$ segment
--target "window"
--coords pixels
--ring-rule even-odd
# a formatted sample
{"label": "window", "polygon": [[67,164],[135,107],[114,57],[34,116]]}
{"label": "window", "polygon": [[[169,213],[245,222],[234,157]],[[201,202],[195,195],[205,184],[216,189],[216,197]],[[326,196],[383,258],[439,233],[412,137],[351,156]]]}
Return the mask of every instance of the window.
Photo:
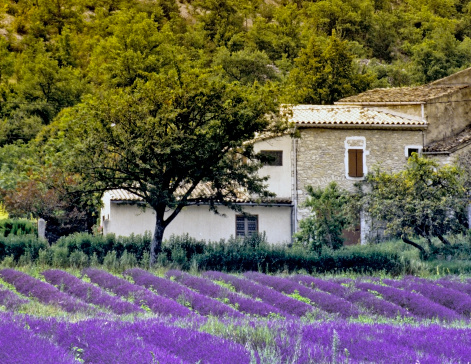
{"label": "window", "polygon": [[258,233],[258,216],[249,216],[237,215],[236,218],[236,237],[241,237],[250,236],[254,234]]}
{"label": "window", "polygon": [[410,145],[405,147],[405,156],[407,159],[412,156],[413,153],[417,153],[417,154],[421,155],[422,150],[422,146],[412,146]]}
{"label": "window", "polygon": [[281,151],[269,150],[262,150],[260,153],[266,157],[268,157],[268,160],[264,162],[264,165],[271,166],[282,166],[282,162],[283,152]]}
{"label": "window", "polygon": [[348,149],[348,176],[351,177],[362,177],[364,176],[363,169],[363,149]]}

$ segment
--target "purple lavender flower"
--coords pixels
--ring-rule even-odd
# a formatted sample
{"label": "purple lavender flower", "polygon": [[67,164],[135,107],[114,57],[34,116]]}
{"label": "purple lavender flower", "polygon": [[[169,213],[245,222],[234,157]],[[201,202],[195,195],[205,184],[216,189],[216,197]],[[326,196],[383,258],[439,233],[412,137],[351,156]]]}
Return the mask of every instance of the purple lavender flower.
{"label": "purple lavender flower", "polygon": [[278,291],[287,294],[292,294],[297,293],[303,297],[309,299],[311,303],[317,306],[326,312],[339,314],[342,318],[357,317],[359,313],[358,309],[349,302],[339,297],[324,292],[316,291],[289,279],[267,275],[255,272],[246,272],[243,276],[269,287],[273,288]]}
{"label": "purple lavender flower", "polygon": [[412,316],[407,310],[391,302],[378,298],[373,294],[368,292],[345,287],[335,282],[309,276],[296,275],[296,276],[290,278],[309,287],[317,288],[336,295],[356,305],[364,308],[374,314],[392,318],[399,316],[406,317]]}
{"label": "purple lavender flower", "polygon": [[153,312],[173,316],[183,317],[193,314],[190,310],[174,301],[164,297],[159,296],[146,289],[120,278],[101,270],[91,268],[83,269],[83,273],[89,277],[91,281],[97,284],[103,288],[107,289],[120,296],[125,298],[132,297],[137,303],[148,306]]}
{"label": "purple lavender flower", "polygon": [[93,307],[62,292],[52,285],[50,284],[34,278],[22,272],[11,269],[0,270],[0,276],[7,282],[15,286],[16,290],[21,293],[28,296],[32,296],[36,298],[41,302],[47,304],[58,306],[62,309],[68,312],[76,312],[80,311],[85,312],[92,312],[96,310]]}
{"label": "purple lavender flower", "polygon": [[312,306],[294,299],[286,296],[270,288],[246,279],[241,279],[234,276],[219,272],[213,271],[208,271],[202,275],[214,280],[227,282],[234,286],[235,290],[256,298],[258,298],[282,311],[295,316],[302,316],[313,311]]}
{"label": "purple lavender flower", "polygon": [[436,283],[441,285],[441,286],[455,290],[468,295],[471,296],[471,284],[463,282],[460,281],[451,277],[445,277],[436,281]]}
{"label": "purple lavender flower", "polygon": [[0,316],[0,363],[5,364],[32,363],[37,363],[72,364],[76,362],[68,350],[68,348],[59,347],[46,338],[36,335],[26,327],[19,325],[7,316]]}
{"label": "purple lavender flower", "polygon": [[61,348],[71,349],[79,359],[87,363],[140,364],[149,364],[157,362],[171,364],[207,363],[216,364],[250,364],[250,355],[245,347],[230,340],[220,338],[197,330],[177,327],[162,323],[160,319],[140,320],[132,322],[97,319],[84,320],[74,323],[70,323],[48,319],[47,321],[35,318],[25,318],[20,320],[24,325],[28,325],[31,331],[38,335],[48,338]]}
{"label": "purple lavender flower", "polygon": [[461,318],[456,312],[434,302],[417,293],[409,292],[396,288],[364,282],[356,282],[355,286],[360,289],[367,291],[372,291],[380,293],[384,299],[394,303],[406,309],[414,315],[426,318],[437,318],[448,321],[457,320]]}
{"label": "purple lavender flower", "polygon": [[311,288],[316,288],[324,291],[338,296],[344,298],[348,295],[349,289],[336,282],[324,280],[319,278],[316,278],[311,276],[299,275],[291,276],[290,279]]}
{"label": "purple lavender flower", "polygon": [[170,270],[165,274],[168,278],[172,277],[177,281],[195,290],[204,295],[223,300],[236,307],[240,311],[250,315],[267,316],[274,314],[282,316],[287,315],[278,309],[268,304],[245,297],[233,292],[226,288],[212,282],[208,279],[193,276],[178,270]]}
{"label": "purple lavender flower", "polygon": [[231,307],[220,302],[193,291],[188,288],[170,280],[158,277],[139,268],[134,268],[126,271],[124,274],[131,276],[137,284],[155,291],[160,295],[175,300],[184,300],[192,308],[199,313],[203,315],[225,316],[234,317],[244,317],[242,315]]}
{"label": "purple lavender flower", "polygon": [[399,316],[404,317],[413,317],[413,315],[399,305],[393,303],[377,297],[373,294],[366,291],[358,290],[349,294],[346,298],[349,301],[368,310],[371,313],[391,318],[395,318]]}
{"label": "purple lavender flower", "polygon": [[144,320],[135,323],[132,327],[145,342],[151,343],[155,343],[160,347],[169,352],[192,363],[198,362],[216,364],[250,364],[250,354],[242,345],[209,334],[187,329],[174,327],[170,327],[160,324],[155,324],[151,321],[142,321]]}
{"label": "purple lavender flower", "polygon": [[[346,351],[349,355],[349,362],[358,363],[368,362],[379,363],[413,363],[417,362],[431,364],[446,362],[465,362],[470,351],[465,345],[470,342],[469,329],[464,330],[448,329],[433,325],[428,327],[398,326],[383,324],[366,325],[341,322],[330,322],[318,324],[308,325],[303,328],[303,345],[305,353],[314,347],[314,352],[310,355],[314,362],[321,358],[315,357],[320,354],[332,361],[341,362],[346,361]],[[437,342],[446,342],[448,345],[437,345]],[[337,345],[333,345],[335,339]],[[319,348],[325,348],[321,352]],[[333,350],[334,346],[337,350]],[[454,340],[453,344],[449,345]]]}
{"label": "purple lavender flower", "polygon": [[4,289],[0,289],[0,305],[1,305],[5,306],[8,310],[15,310],[20,307],[20,306],[29,302],[29,300],[20,297],[16,294],[12,292],[9,290]]}
{"label": "purple lavender flower", "polygon": [[56,286],[60,286],[61,290],[88,303],[97,305],[109,309],[117,314],[124,314],[144,312],[139,306],[123,300],[115,296],[111,296],[103,290],[89,283],[84,282],[76,277],[66,272],[59,270],[48,270],[42,273],[46,280],[50,283]]}
{"label": "purple lavender flower", "polygon": [[448,363],[466,363],[471,356],[471,328],[451,328],[435,325],[418,327],[410,325],[370,324],[351,323],[343,320],[304,324],[299,320],[270,320],[230,321],[237,332],[244,332],[244,325],[253,328],[264,325],[273,337],[270,342],[254,340],[244,343],[246,347],[231,340],[200,332],[196,329],[202,324],[198,317],[195,329],[176,327],[183,323],[192,326],[191,321],[174,318],[158,318],[131,322],[112,319],[91,319],[73,323],[53,318],[40,318],[0,312],[0,363],[73,363],[72,355],[86,363],[140,364],[157,362],[171,364],[207,363],[222,364],[251,363],[248,347],[255,352],[256,359],[265,348],[273,355],[262,362],[285,363],[349,362],[353,364],[366,363],[417,363],[425,364]]}
{"label": "purple lavender flower", "polygon": [[471,315],[471,297],[464,293],[448,288],[436,284],[431,281],[414,277],[406,277],[404,280],[400,281],[384,279],[383,282],[389,285],[409,291],[413,291],[419,293],[432,301],[449,308],[459,313],[468,317]]}

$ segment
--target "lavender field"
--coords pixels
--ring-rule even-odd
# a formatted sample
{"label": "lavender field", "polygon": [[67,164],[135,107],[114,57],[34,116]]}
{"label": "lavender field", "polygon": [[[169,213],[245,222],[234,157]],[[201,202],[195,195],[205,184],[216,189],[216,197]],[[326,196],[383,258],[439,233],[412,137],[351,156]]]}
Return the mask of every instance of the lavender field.
{"label": "lavender field", "polygon": [[450,277],[434,280],[406,277],[399,280],[364,277],[355,279],[323,278],[299,275],[284,277],[251,272],[240,275],[231,275],[219,272],[205,272],[198,276],[175,270],[167,271],[164,277],[136,268],[127,270],[120,276],[88,267],[76,276],[62,270],[48,270],[29,274],[13,269],[0,269],[0,363],[260,363],[469,363],[471,359],[471,280]]}

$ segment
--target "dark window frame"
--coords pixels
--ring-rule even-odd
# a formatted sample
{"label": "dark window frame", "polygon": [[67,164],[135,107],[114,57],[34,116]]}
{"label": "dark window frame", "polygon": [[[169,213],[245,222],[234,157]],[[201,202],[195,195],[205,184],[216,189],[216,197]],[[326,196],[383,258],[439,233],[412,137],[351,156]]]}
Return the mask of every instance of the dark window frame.
{"label": "dark window frame", "polygon": [[261,149],[260,154],[273,158],[272,160],[263,162],[264,166],[283,166],[283,150],[262,150]]}
{"label": "dark window frame", "polygon": [[[235,236],[238,237],[245,237],[250,236],[256,234],[258,234],[259,230],[259,216],[257,215],[236,215],[235,222]],[[256,229],[252,231],[249,230],[249,223],[251,218],[256,224]],[[238,222],[240,222],[240,219],[243,219],[244,226],[243,233],[241,233],[241,229],[238,229]]]}
{"label": "dark window frame", "polygon": [[421,155],[421,151],[420,148],[416,147],[407,147],[407,159],[411,157],[412,153],[416,153],[420,156]]}

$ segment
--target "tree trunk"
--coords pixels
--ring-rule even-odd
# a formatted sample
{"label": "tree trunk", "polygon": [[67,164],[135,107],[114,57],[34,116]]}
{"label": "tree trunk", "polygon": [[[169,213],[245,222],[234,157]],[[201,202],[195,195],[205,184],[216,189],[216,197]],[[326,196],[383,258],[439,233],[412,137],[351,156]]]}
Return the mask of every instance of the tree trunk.
{"label": "tree trunk", "polygon": [[449,246],[452,244],[442,235],[440,234],[438,235],[437,235],[439,239],[444,245]]}
{"label": "tree trunk", "polygon": [[418,249],[419,249],[420,253],[421,253],[421,257],[426,260],[427,258],[427,254],[424,248],[418,244],[416,243],[404,236],[402,236],[402,239],[404,243],[411,245]]}
{"label": "tree trunk", "polygon": [[430,250],[431,248],[432,250],[433,246],[432,242],[430,238],[431,237],[426,236],[425,235],[426,242],[427,240],[427,244]]}
{"label": "tree trunk", "polygon": [[160,219],[157,213],[156,222],[156,223],[154,232],[150,246],[150,260],[149,264],[151,269],[154,264],[155,264],[157,255],[162,251],[162,244],[165,227],[163,223],[163,219]]}

